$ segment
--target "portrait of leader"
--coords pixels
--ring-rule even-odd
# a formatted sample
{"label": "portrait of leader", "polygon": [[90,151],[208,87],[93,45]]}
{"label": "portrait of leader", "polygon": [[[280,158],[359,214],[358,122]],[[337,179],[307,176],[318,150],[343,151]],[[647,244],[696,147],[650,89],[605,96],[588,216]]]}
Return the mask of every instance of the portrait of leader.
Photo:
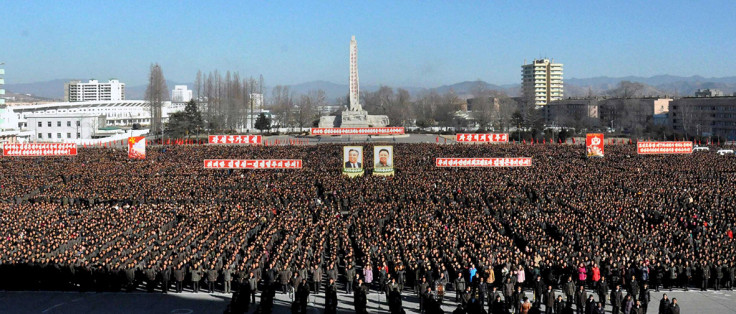
{"label": "portrait of leader", "polygon": [[375,146],[374,149],[374,168],[382,168],[393,167],[393,161],[392,146]]}
{"label": "portrait of leader", "polygon": [[344,147],[344,158],[345,162],[344,164],[344,168],[363,168],[362,161],[362,147]]}

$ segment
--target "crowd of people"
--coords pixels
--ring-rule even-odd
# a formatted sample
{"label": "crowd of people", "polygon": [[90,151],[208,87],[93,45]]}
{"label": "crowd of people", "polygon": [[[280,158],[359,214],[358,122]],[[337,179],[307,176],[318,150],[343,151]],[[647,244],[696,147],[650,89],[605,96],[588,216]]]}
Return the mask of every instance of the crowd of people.
{"label": "crowd of people", "polygon": [[[638,156],[633,145],[607,146],[605,158],[586,159],[581,145],[466,145],[394,144],[395,177],[371,176],[370,167],[363,178],[342,177],[342,145],[324,144],[310,146],[209,146],[148,147],[146,160],[129,160],[125,151],[108,148],[81,149],[76,157],[0,158],[0,289],[11,290],[153,291],[174,292],[207,290],[227,293],[238,291],[231,307],[243,310],[260,295],[260,308],[267,308],[276,293],[293,293],[296,313],[304,308],[309,294],[324,294],[327,312],[336,307],[339,292],[354,295],[356,311],[364,313],[367,293],[384,293],[393,312],[400,312],[402,293],[420,297],[422,310],[431,314],[444,302],[458,302],[458,313],[525,313],[529,311],[594,313],[608,305],[617,313],[639,313],[649,306],[650,289],[733,289],[735,265],[736,162],[731,158],[707,153],[660,156]],[[204,170],[203,159],[303,159],[302,170]],[[532,168],[436,168],[436,157],[532,157]],[[659,307],[667,313],[679,311],[675,301]],[[372,149],[365,149],[367,162],[371,160]]]}

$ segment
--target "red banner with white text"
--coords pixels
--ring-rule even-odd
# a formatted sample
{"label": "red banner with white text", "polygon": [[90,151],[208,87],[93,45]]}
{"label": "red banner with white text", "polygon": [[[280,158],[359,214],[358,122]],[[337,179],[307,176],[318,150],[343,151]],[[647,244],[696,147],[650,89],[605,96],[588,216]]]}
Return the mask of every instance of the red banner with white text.
{"label": "red banner with white text", "polygon": [[387,127],[383,128],[311,128],[311,135],[398,135],[405,134],[404,127]]}
{"label": "red banner with white text", "polygon": [[506,143],[509,141],[508,134],[504,133],[492,133],[488,134],[456,134],[456,142],[478,142],[499,143]]}
{"label": "red banner with white text", "polygon": [[261,144],[261,135],[209,135],[209,143],[212,144]]}
{"label": "red banner with white text", "polygon": [[295,160],[291,159],[285,160],[278,159],[260,160],[245,160],[223,159],[206,159],[204,162],[204,168],[209,169],[298,169],[302,168],[302,160]]}
{"label": "red banner with white text", "polygon": [[436,166],[439,167],[528,167],[532,165],[532,158],[528,157],[520,157],[516,158],[436,158]]}
{"label": "red banner with white text", "polygon": [[669,141],[665,142],[637,142],[637,154],[688,154],[692,153],[693,149],[693,142],[687,141]]}
{"label": "red banner with white text", "polygon": [[11,144],[7,143],[3,145],[3,156],[18,156],[22,157],[45,156],[72,156],[77,155],[77,144],[73,143],[47,143],[25,144]]}

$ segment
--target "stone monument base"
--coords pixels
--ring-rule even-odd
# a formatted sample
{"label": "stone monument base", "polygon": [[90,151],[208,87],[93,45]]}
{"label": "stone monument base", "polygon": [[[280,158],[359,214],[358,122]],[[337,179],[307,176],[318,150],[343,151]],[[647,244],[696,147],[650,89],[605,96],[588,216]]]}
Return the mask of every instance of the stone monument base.
{"label": "stone monument base", "polygon": [[320,117],[319,128],[357,128],[380,127],[386,127],[389,123],[388,117],[384,115],[368,115],[367,111],[363,110],[345,110],[338,116],[324,116]]}

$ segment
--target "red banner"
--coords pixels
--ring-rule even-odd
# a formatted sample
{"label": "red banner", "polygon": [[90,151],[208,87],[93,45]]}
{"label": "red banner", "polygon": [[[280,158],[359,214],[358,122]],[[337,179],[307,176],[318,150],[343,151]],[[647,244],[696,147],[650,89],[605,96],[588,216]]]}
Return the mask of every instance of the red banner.
{"label": "red banner", "polygon": [[204,168],[209,169],[298,169],[302,168],[302,160],[277,160],[273,159],[265,160],[244,160],[222,159],[206,159],[204,162]]}
{"label": "red banner", "polygon": [[383,134],[388,135],[398,135],[405,134],[404,127],[387,127],[385,128],[311,128],[311,135],[379,135]]}
{"label": "red banner", "polygon": [[146,153],[146,142],[145,137],[141,136],[142,137],[129,137],[128,141],[129,155],[129,159],[145,159]]}
{"label": "red banner", "polygon": [[456,142],[488,142],[492,143],[496,142],[501,143],[507,143],[509,139],[508,138],[508,134],[504,133],[492,133],[488,134],[456,134]]}
{"label": "red banner", "polygon": [[637,154],[688,154],[692,153],[693,149],[693,142],[687,141],[670,141],[666,142],[637,142]]}
{"label": "red banner", "polygon": [[261,135],[209,135],[209,143],[212,144],[261,144]]}
{"label": "red banner", "polygon": [[520,157],[516,158],[436,158],[436,166],[439,167],[529,167],[532,163],[532,158],[528,157]]}
{"label": "red banner", "polygon": [[40,156],[72,156],[77,155],[77,144],[73,143],[48,143],[26,144],[13,144],[7,143],[3,145],[3,156],[19,156],[23,157]]}
{"label": "red banner", "polygon": [[604,157],[604,134],[598,133],[591,133],[586,135],[586,141],[587,157]]}

